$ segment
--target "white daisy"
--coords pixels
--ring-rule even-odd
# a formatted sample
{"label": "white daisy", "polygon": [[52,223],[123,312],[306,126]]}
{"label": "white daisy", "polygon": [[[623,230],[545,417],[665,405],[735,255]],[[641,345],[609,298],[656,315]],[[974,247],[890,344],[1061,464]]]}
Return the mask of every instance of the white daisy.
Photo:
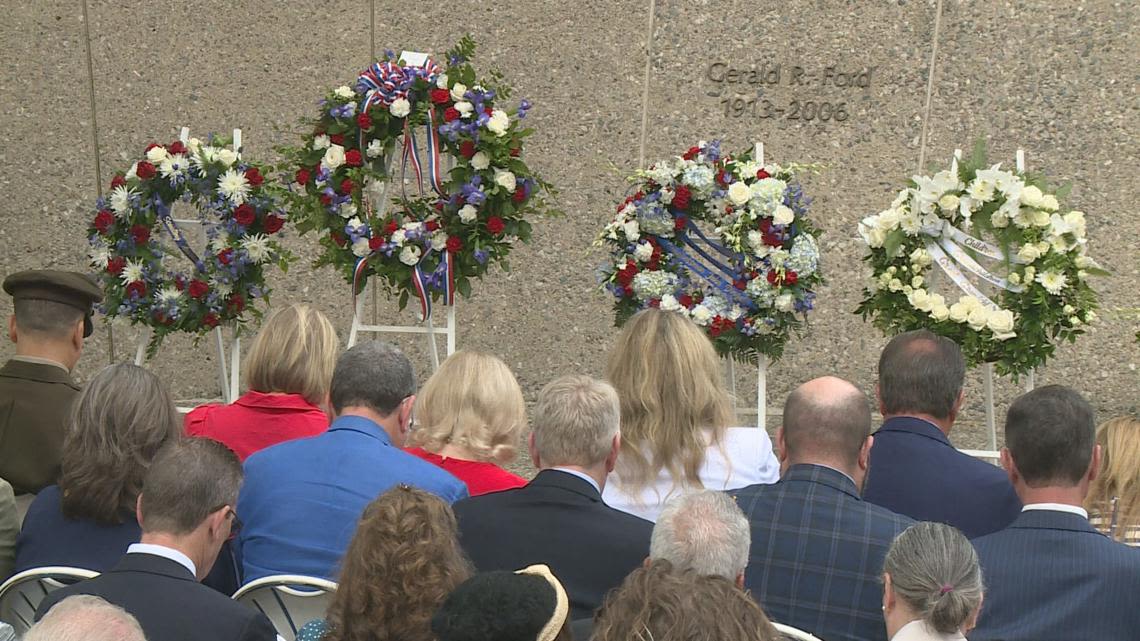
{"label": "white daisy", "polygon": [[218,178],[218,188],[220,192],[236,205],[244,203],[246,198],[249,194],[249,184],[244,175],[233,170],[229,169]]}
{"label": "white daisy", "polygon": [[269,238],[263,234],[254,234],[245,238],[241,241],[242,247],[246,252],[250,259],[257,264],[263,263],[269,260],[272,252]]}
{"label": "white daisy", "polygon": [[180,154],[166,156],[161,162],[159,166],[159,170],[162,176],[166,178],[171,178],[185,175],[188,164],[187,160],[184,155]]}
{"label": "white daisy", "polygon": [[120,275],[120,278],[124,284],[128,284],[132,282],[143,280],[143,264],[139,261],[129,260],[131,261],[127,261]]}
{"label": "white daisy", "polygon": [[110,258],[110,250],[105,244],[101,243],[93,246],[88,253],[90,263],[96,270],[104,270]]}
{"label": "white daisy", "polygon": [[1051,270],[1040,273],[1036,276],[1035,280],[1039,283],[1051,294],[1058,295],[1063,288],[1067,286],[1067,279],[1065,275]]}
{"label": "white daisy", "polygon": [[211,289],[221,297],[227,297],[233,292],[233,288],[231,283],[220,281],[216,279],[211,279],[210,283]]}
{"label": "white daisy", "polygon": [[125,185],[121,185],[112,192],[110,199],[110,205],[113,211],[120,217],[124,217],[130,212],[130,198],[136,193]]}
{"label": "white daisy", "polygon": [[175,302],[180,298],[182,293],[176,288],[172,286],[162,288],[157,294],[156,297],[159,303],[166,304]]}

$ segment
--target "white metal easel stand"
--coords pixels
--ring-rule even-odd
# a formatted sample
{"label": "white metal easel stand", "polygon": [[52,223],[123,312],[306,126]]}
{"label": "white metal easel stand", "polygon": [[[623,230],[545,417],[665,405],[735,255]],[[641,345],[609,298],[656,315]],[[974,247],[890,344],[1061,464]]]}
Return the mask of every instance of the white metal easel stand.
{"label": "white metal easel stand", "polygon": [[371,325],[360,322],[364,312],[365,297],[363,291],[357,299],[347,346],[350,348],[356,344],[359,332],[384,334],[385,333],[408,334],[426,334],[428,347],[432,361],[433,371],[439,368],[440,360],[436,336],[441,335],[446,336],[446,357],[452,355],[456,350],[456,305],[447,306],[447,315],[446,324],[442,327],[436,327],[433,320],[434,316],[430,316],[420,325]]}

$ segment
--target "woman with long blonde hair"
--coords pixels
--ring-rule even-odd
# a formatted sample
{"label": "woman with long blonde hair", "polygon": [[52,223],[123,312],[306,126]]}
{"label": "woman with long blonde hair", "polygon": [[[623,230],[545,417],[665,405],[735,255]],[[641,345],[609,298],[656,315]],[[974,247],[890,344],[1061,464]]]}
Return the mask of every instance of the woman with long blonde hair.
{"label": "woman with long blonde hair", "polygon": [[604,487],[603,498],[607,504],[654,522],[668,499],[690,489],[730,490],[757,483],[772,483],[778,480],[779,466],[773,454],[771,441],[764,428],[735,427],[734,401],[724,387],[721,365],[714,348],[700,328],[682,315],[651,308],[638,313],[625,325],[609,358],[606,376],[618,392],[621,404],[621,448],[616,469]]}
{"label": "woman with long blonde hair", "polygon": [[1092,483],[1085,504],[1090,516],[1090,523],[1115,540],[1134,546],[1140,546],[1140,420],[1127,416],[1112,419],[1099,426],[1096,439],[1102,450],[1101,464],[1098,476]]}

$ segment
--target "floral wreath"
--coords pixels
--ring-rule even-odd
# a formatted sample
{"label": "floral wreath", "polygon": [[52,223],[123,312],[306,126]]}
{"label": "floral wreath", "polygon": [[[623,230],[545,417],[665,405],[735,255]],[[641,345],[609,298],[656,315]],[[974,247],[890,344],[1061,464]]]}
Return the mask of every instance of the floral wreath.
{"label": "floral wreath", "polygon": [[[859,232],[870,250],[863,260],[872,272],[857,312],[888,334],[924,328],[957,341],[970,365],[993,362],[999,374],[1023,375],[1042,365],[1055,351],[1054,340],[1075,340],[1096,317],[1097,295],[1086,281],[1089,276],[1106,274],[1086,252],[1086,219],[1081,211],[1062,212],[1059,201],[1068,190],[1052,190],[1038,177],[987,165],[984,146],[979,145],[970,159],[928,176],[914,176],[887,210],[860,221]],[[962,292],[955,303],[933,291],[932,280],[942,277]],[[998,295],[992,298],[979,290],[979,284],[995,287]],[[978,261],[997,263],[1004,275],[993,273]]]}
{"label": "floral wreath", "polygon": [[[164,145],[150,143],[143,156],[125,173],[119,172],[111,182],[111,196],[97,200],[97,212],[88,231],[91,264],[99,271],[105,298],[100,308],[108,317],[124,317],[153,329],[147,352],[152,357],[166,335],[178,331],[201,335],[225,322],[244,322],[245,311],[259,318],[262,314],[254,302],[269,296],[263,269],[272,262],[285,270],[290,257],[276,241],[286,220],[263,177],[262,168],[241,158],[228,139],[211,139],[205,143],[193,138]],[[195,205],[208,242],[208,253],[200,257],[190,246],[171,214],[172,205],[180,200]],[[190,272],[171,268],[169,256],[158,239],[164,232],[194,267]]]}
{"label": "floral wreath", "polygon": [[722,156],[719,142],[701,143],[680,157],[660,162],[630,178],[638,190],[618,207],[614,219],[605,227],[596,244],[611,249],[611,258],[601,269],[601,283],[614,297],[616,324],[620,326],[633,314],[650,306],[684,314],[704,329],[720,354],[755,363],[760,354],[777,359],[793,330],[799,330],[815,300],[814,288],[824,282],[819,269],[818,233],[805,216],[810,203],[794,175],[806,165],[781,166],[756,162],[750,151],[736,156]]}
{"label": "floral wreath", "polygon": [[[321,113],[301,146],[282,149],[294,177],[290,213],[300,232],[318,231],[323,250],[315,265],[335,265],[359,293],[369,275],[379,275],[391,294],[398,294],[401,310],[413,294],[420,300],[424,318],[430,317],[432,301],[442,297],[450,305],[456,292],[470,297],[470,279],[482,277],[493,263],[509,269],[506,259],[514,238],[529,241],[532,226],[524,217],[545,211],[543,192],[553,194],[553,189],[521,160],[523,141],[532,131],[521,127],[531,103],[525,100],[510,109],[497,106],[511,95],[498,73],[480,82],[468,61],[475,51],[475,42],[466,36],[448,53],[446,69],[429,59],[422,65],[404,64],[391,53],[363,73],[354,87],[342,86],[328,93],[321,102]],[[394,184],[401,187],[394,206],[386,211],[374,206]],[[396,177],[388,175],[399,138],[402,169]],[[418,192],[406,194],[402,177],[413,172]],[[447,172],[443,167],[444,156],[452,157],[455,166]]]}

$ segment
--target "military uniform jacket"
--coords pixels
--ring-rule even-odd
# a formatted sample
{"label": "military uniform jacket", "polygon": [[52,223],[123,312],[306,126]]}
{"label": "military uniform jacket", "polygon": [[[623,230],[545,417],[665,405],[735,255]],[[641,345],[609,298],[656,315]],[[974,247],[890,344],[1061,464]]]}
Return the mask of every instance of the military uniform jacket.
{"label": "military uniform jacket", "polygon": [[56,483],[59,474],[61,450],[70,409],[80,390],[65,370],[53,365],[10,360],[0,370],[0,476],[10,482],[16,494],[35,493],[46,486]]}

